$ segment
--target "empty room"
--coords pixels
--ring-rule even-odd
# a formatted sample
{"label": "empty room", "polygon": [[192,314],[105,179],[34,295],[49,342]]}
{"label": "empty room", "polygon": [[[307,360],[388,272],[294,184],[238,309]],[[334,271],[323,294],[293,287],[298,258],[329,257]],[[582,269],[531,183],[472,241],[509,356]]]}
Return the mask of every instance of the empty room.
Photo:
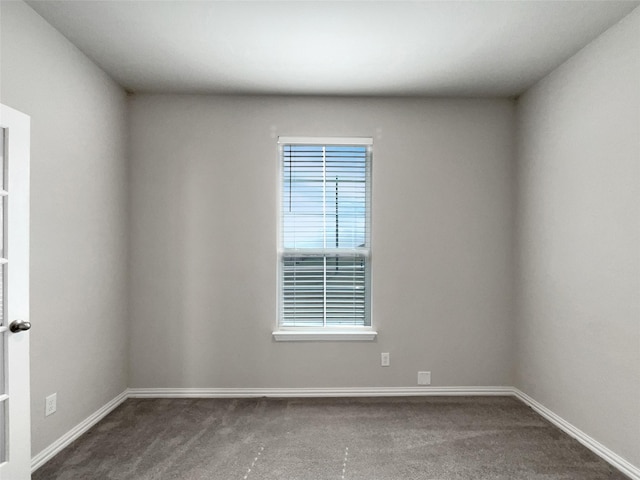
{"label": "empty room", "polygon": [[71,480],[640,480],[640,1],[382,1],[0,0],[0,480]]}

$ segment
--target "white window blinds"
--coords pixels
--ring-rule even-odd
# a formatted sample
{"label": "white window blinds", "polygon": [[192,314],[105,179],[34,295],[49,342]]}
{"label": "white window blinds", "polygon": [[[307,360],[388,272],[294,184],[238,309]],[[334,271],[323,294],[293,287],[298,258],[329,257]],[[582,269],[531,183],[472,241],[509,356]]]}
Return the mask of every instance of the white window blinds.
{"label": "white window blinds", "polygon": [[369,294],[370,258],[370,217],[371,139],[287,140],[280,138],[281,177],[280,327],[311,327],[370,326]]}

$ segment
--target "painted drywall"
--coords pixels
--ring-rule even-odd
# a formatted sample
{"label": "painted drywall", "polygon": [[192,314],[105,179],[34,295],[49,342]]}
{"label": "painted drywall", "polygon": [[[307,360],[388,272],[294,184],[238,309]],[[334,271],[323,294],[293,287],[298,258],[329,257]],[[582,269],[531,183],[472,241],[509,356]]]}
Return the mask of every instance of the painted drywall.
{"label": "painted drywall", "polygon": [[526,393],[636,466],[640,466],[640,9],[636,10],[593,42],[521,97],[518,106],[518,261],[519,265],[518,318],[516,331],[517,371],[516,385]]}
{"label": "painted drywall", "polygon": [[[463,100],[135,95],[130,103],[132,179],[131,284],[131,387],[338,387],[415,386],[418,370],[431,370],[434,385],[512,385],[512,171],[514,104],[507,100]],[[374,136],[372,264],[373,322],[380,335],[374,343],[275,343],[272,338],[277,306],[277,135],[296,136]],[[391,352],[391,367],[380,368],[380,352]]]}
{"label": "painted drywall", "polygon": [[[124,390],[127,386],[128,358],[126,311],[127,194],[126,183],[126,94],[118,86],[28,6],[21,2],[0,2],[1,44],[0,101],[31,116],[31,323],[32,455],[36,454]],[[44,418],[44,397],[57,391],[57,413]]]}

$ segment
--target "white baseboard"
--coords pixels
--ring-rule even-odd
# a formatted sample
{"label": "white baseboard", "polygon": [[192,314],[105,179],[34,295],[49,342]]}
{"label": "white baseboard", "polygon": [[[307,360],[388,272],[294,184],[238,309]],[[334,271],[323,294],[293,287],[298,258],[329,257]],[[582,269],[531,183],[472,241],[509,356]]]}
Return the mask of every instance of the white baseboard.
{"label": "white baseboard", "polygon": [[47,462],[74,441],[96,424],[128,398],[128,391],[126,390],[120,394],[55,441],[50,445],[33,457],[31,463],[31,471],[32,473]]}
{"label": "white baseboard", "polygon": [[244,398],[267,397],[279,398],[302,397],[380,397],[403,396],[501,396],[512,395],[513,388],[498,386],[496,387],[389,387],[355,388],[351,387],[337,388],[135,388],[129,389],[129,398]]}
{"label": "white baseboard", "polygon": [[513,395],[526,404],[539,414],[600,457],[634,480],[640,480],[640,469],[615,453],[594,439],[523,392],[516,388],[512,388]]}
{"label": "white baseboard", "polygon": [[383,397],[406,396],[514,396],[532,408],[536,412],[633,480],[640,480],[640,469],[618,455],[517,388],[504,386],[476,387],[428,387],[319,388],[132,388],[123,392],[42,451],[32,458],[31,471],[33,472],[52,458],[63,449],[83,434],[128,398],[249,398],[264,397],[281,398],[304,397]]}

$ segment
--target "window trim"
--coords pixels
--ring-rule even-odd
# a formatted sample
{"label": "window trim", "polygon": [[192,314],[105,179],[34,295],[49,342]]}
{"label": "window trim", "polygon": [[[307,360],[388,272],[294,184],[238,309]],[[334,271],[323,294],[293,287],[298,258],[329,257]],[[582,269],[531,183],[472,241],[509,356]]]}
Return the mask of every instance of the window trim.
{"label": "window trim", "polygon": [[365,146],[373,146],[373,137],[290,137],[280,136],[278,139],[278,147],[285,144],[298,145],[342,145]]}
{"label": "window trim", "polygon": [[[278,137],[276,154],[278,163],[277,218],[277,307],[275,327],[272,333],[273,339],[278,342],[313,341],[375,341],[378,333],[374,328],[371,304],[371,270],[369,274],[367,298],[369,313],[369,325],[365,326],[291,327],[280,326],[282,314],[282,257],[284,253],[282,246],[282,200],[283,178],[282,149],[284,145],[351,145],[364,146],[371,150],[373,143],[373,137],[303,137],[281,136]],[[368,216],[369,228],[371,228],[372,178],[372,160],[371,153],[369,153],[369,193]],[[369,231],[368,245],[366,257],[371,269],[371,231]],[[347,249],[354,252],[357,250]]]}
{"label": "window trim", "polygon": [[300,329],[306,327],[283,327],[272,332],[274,340],[278,342],[307,341],[374,341],[377,337],[377,332],[371,327],[344,327],[343,331],[337,330],[341,327],[325,327],[324,330],[311,330],[305,331]]}

